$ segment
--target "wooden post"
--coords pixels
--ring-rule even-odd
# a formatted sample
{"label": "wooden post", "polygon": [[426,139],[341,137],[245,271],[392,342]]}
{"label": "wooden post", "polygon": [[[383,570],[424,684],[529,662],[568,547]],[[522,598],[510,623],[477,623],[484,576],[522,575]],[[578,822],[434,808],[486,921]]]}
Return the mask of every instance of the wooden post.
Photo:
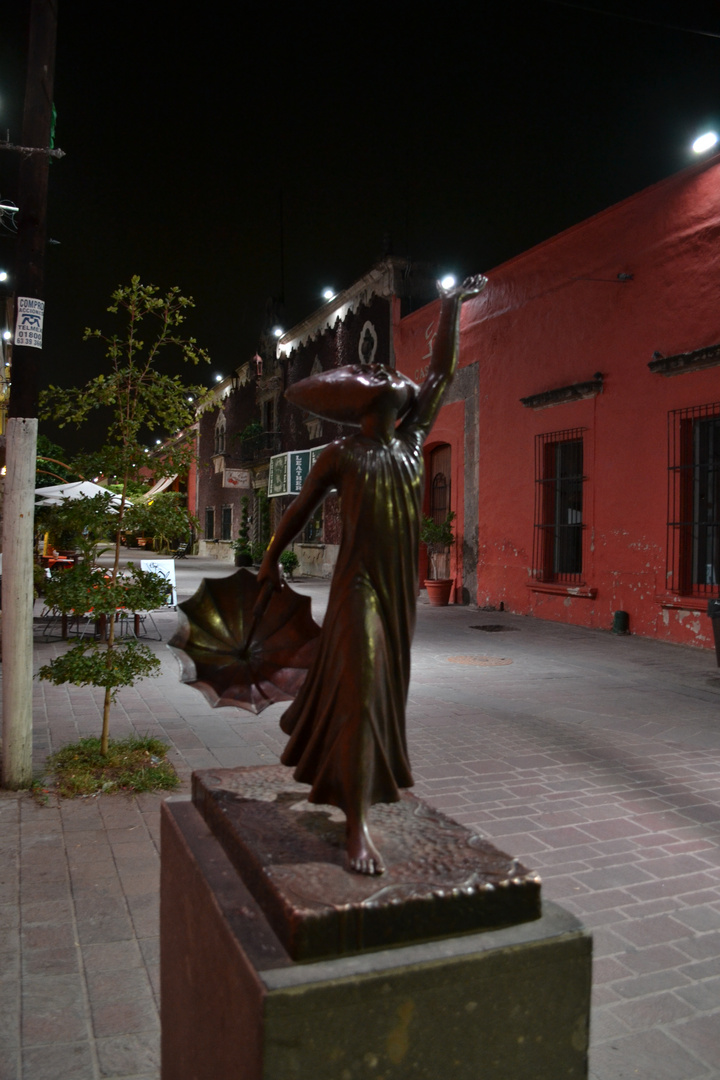
{"label": "wooden post", "polygon": [[2,787],[14,789],[28,788],[32,781],[32,684],[33,652],[32,614],[33,602],[33,537],[34,491],[37,431],[37,419],[10,418],[7,429],[6,488],[4,506],[3,593],[3,626],[5,643],[3,650],[3,732]]}

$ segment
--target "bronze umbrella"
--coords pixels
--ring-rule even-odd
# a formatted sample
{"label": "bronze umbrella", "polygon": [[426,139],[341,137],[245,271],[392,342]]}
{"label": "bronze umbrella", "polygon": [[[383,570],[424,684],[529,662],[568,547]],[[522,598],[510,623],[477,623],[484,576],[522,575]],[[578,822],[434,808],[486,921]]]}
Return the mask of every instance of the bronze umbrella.
{"label": "bronze umbrella", "polygon": [[[194,596],[179,605],[179,626],[169,645],[180,659],[182,681],[199,689],[212,706],[234,706],[258,713],[273,703],[293,699],[300,689],[317,650],[320,627],[312,620],[310,598],[297,593],[285,582],[278,592],[269,592],[258,586],[256,575],[247,569],[241,569],[226,578],[204,579]],[[252,611],[262,600],[257,617]]]}

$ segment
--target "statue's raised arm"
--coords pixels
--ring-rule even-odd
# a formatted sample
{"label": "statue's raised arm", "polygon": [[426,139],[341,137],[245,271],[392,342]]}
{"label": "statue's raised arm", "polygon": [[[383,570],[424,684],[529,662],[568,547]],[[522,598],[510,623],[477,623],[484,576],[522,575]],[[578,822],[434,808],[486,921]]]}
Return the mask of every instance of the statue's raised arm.
{"label": "statue's raised arm", "polygon": [[488,280],[482,275],[469,277],[460,285],[447,289],[438,283],[441,300],[439,320],[433,343],[430,362],[427,375],[419,390],[415,403],[403,420],[407,424],[414,424],[429,430],[439,410],[444,394],[453,378],[457,367],[459,347],[460,309],[463,300],[482,292]]}

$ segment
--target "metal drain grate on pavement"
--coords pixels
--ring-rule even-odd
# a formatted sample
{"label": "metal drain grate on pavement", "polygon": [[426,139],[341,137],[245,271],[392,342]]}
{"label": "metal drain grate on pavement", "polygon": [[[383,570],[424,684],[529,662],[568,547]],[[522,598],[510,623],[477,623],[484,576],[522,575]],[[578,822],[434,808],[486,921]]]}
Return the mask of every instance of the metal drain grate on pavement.
{"label": "metal drain grate on pavement", "polygon": [[469,627],[471,629],[476,629],[488,632],[494,632],[517,631],[519,628],[512,626],[500,624],[476,624]]}
{"label": "metal drain grate on pavement", "polygon": [[513,663],[512,659],[496,657],[480,656],[461,655],[446,658],[448,663],[479,666],[488,667],[509,665]]}

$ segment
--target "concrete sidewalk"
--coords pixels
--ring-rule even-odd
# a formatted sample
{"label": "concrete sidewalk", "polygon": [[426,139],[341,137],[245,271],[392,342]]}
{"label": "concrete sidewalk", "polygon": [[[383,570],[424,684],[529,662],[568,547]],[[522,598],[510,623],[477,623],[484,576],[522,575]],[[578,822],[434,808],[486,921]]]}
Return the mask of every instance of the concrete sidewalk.
{"label": "concrete sidewalk", "polygon": [[[408,733],[417,793],[542,873],[544,894],[580,916],[595,937],[591,1070],[594,1080],[720,1078],[720,677],[712,653],[466,608],[433,609],[420,602],[408,715]],[[155,1080],[159,1076],[158,949],[159,796],[111,796],[39,806],[26,795],[0,794],[0,1080]],[[175,657],[159,642],[162,674],[120,694],[111,734],[154,733],[167,741],[187,792],[192,768],[276,763],[284,741],[277,725],[283,706],[273,706],[259,717],[231,709],[211,710],[197,692],[180,684]],[[35,753],[38,770],[48,752],[83,735],[100,732],[100,696],[94,690],[35,684]],[[226,574],[232,567],[178,563],[179,598],[192,591],[202,573]],[[300,583],[321,616],[328,585]],[[37,641],[37,666],[65,646]],[[170,611],[155,617],[166,641],[177,619]]]}

